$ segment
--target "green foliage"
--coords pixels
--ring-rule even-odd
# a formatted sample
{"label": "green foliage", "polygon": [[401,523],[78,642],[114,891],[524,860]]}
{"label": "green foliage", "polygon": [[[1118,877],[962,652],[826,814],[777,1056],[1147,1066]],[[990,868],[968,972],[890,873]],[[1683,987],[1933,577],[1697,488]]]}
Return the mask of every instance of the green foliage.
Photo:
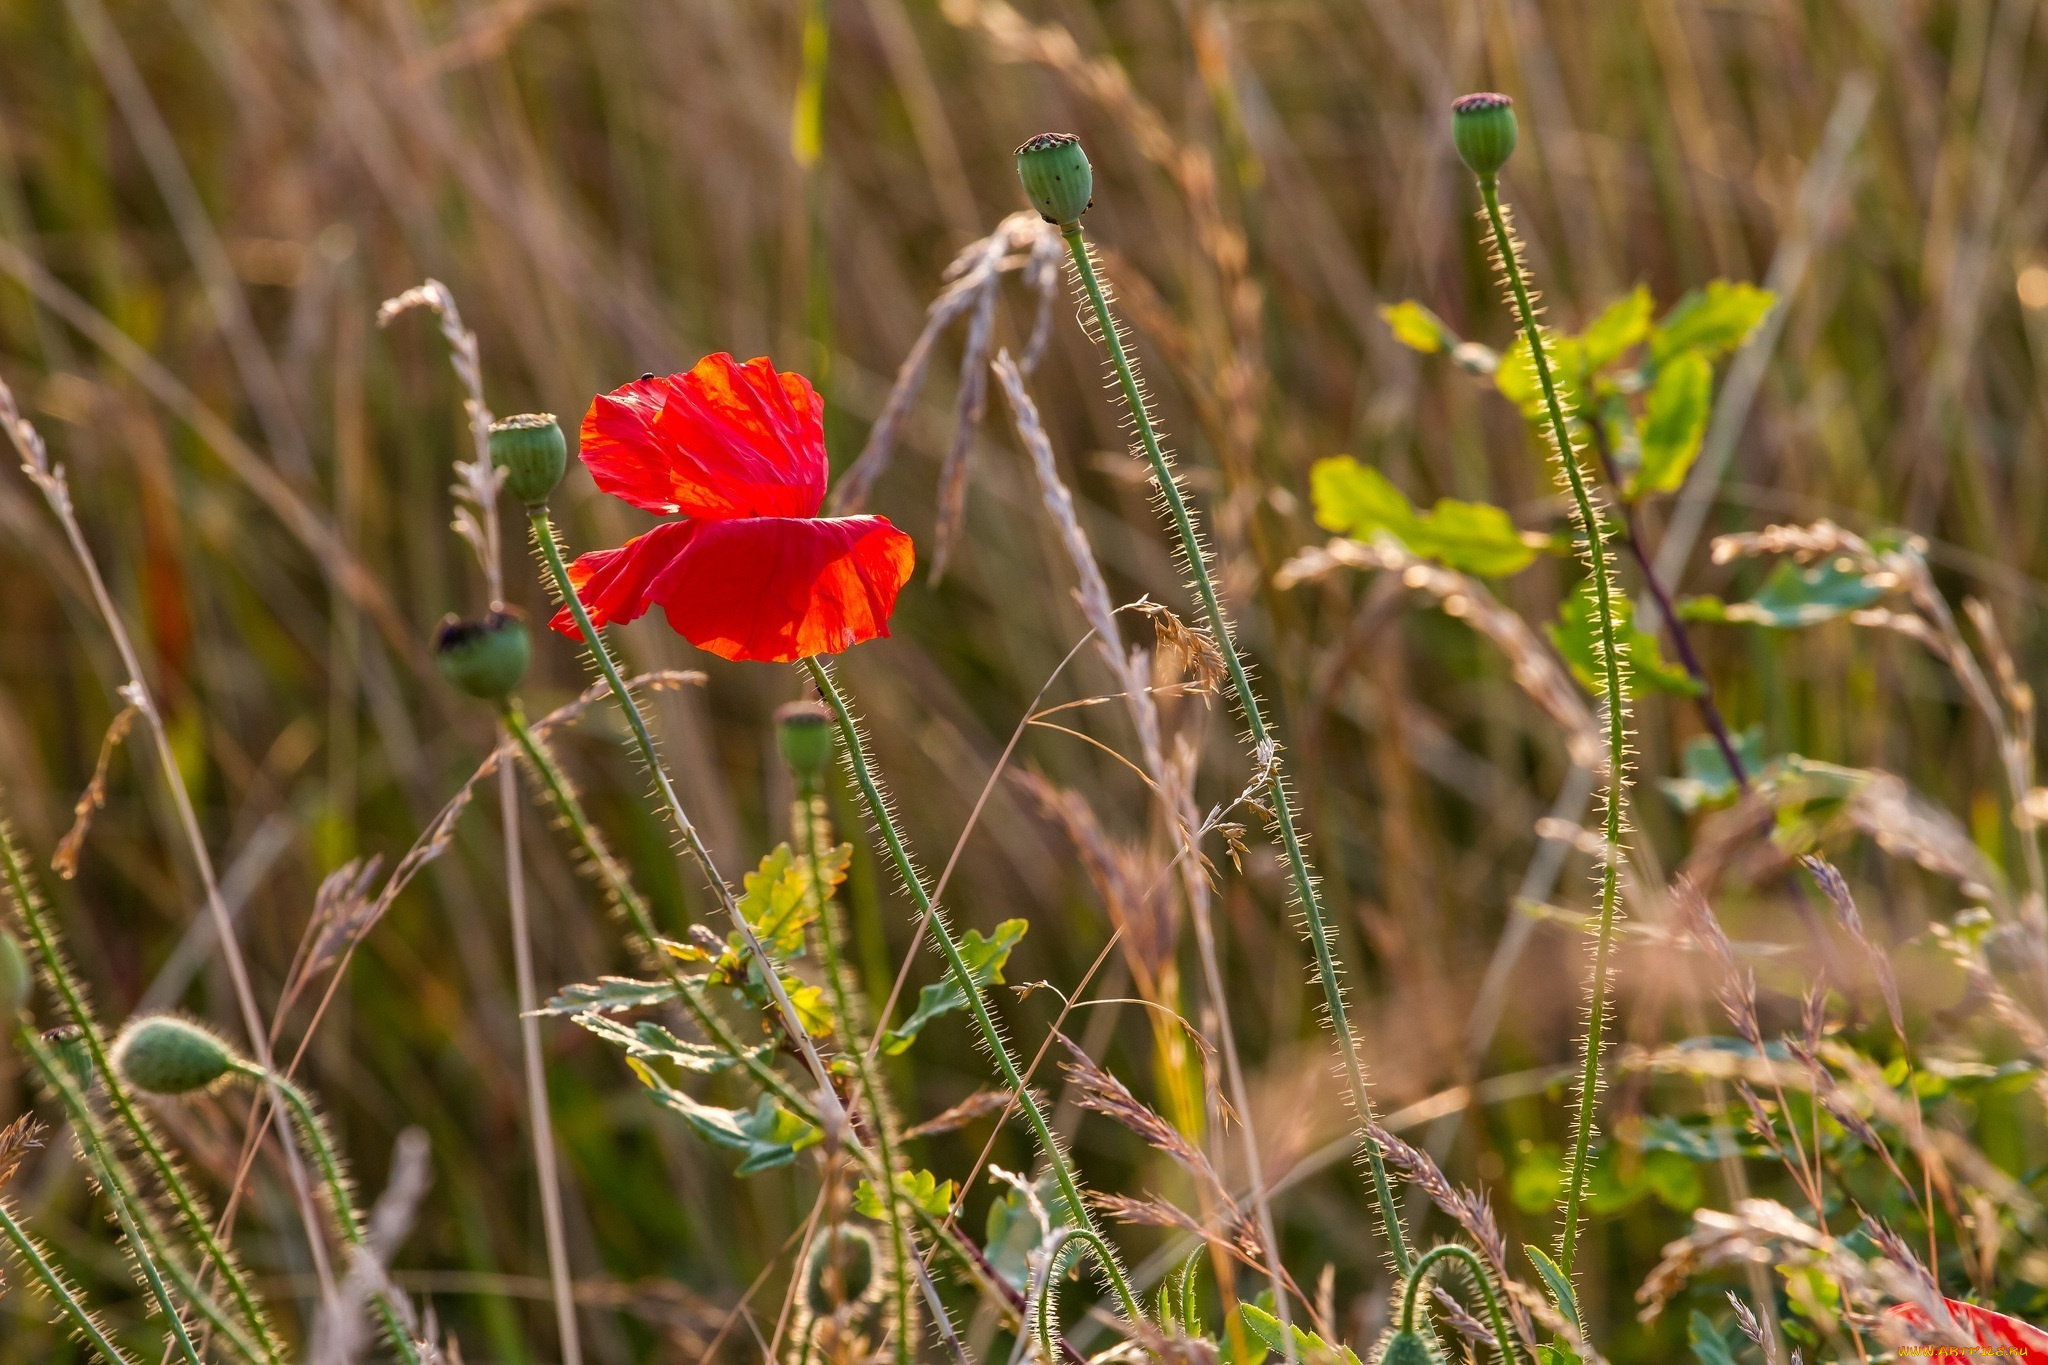
{"label": "green foliage", "polygon": [[1744,283],[1717,280],[1684,296],[1658,324],[1650,338],[1650,360],[1660,366],[1682,352],[1692,351],[1710,360],[1740,345],[1765,318],[1776,300],[1770,291]]}
{"label": "green foliage", "polygon": [[1712,371],[1710,362],[1698,351],[1678,353],[1660,369],[1645,402],[1640,442],[1640,467],[1628,490],[1632,497],[1645,493],[1673,493],[1681,487],[1701,447],[1711,409]]}
{"label": "green foliage", "polygon": [[[1357,1355],[1348,1347],[1340,1345],[1333,1346],[1318,1335],[1291,1323],[1286,1326],[1291,1332],[1295,1355],[1307,1365],[1362,1365]],[[1274,1352],[1284,1352],[1287,1340],[1280,1322],[1273,1314],[1253,1304],[1245,1303],[1239,1306],[1241,1320]]]}
{"label": "green foliage", "polygon": [[1871,605],[1884,597],[1889,589],[1872,581],[1858,568],[1832,558],[1804,566],[1788,559],[1779,561],[1756,594],[1746,601],[1727,605],[1722,614],[1726,620],[1779,628],[1801,627],[1828,621]]}
{"label": "green foliage", "polygon": [[1567,1276],[1540,1247],[1530,1244],[1524,1247],[1525,1254],[1542,1279],[1558,1311],[1568,1322],[1577,1323],[1581,1321],[1575,1292]]}
{"label": "green foliage", "polygon": [[[584,1012],[570,1016],[575,1023],[597,1036],[620,1047],[629,1058],[668,1063],[693,1074],[716,1074],[742,1064],[742,1060],[722,1048],[681,1040],[659,1023],[644,1020],[630,1027],[596,1012]],[[772,1045],[764,1044],[752,1051],[755,1057],[765,1057],[772,1052]]]}
{"label": "green foliage", "polygon": [[629,1057],[628,1064],[663,1106],[680,1115],[692,1130],[711,1144],[741,1153],[742,1159],[735,1173],[744,1176],[791,1163],[798,1152],[816,1144],[822,1138],[818,1128],[784,1109],[772,1096],[762,1094],[752,1109],[723,1108],[700,1102],[671,1086],[642,1061]]}
{"label": "green foliage", "polygon": [[[1010,954],[1030,926],[1024,919],[1011,919],[997,925],[993,936],[984,937],[979,931],[970,929],[961,938],[959,948],[972,980],[982,988],[1003,982],[1001,971]],[[968,1006],[967,996],[950,977],[922,988],[917,1008],[902,1024],[884,1033],[883,1050],[890,1055],[901,1054],[914,1042],[922,1029],[935,1019]]]}
{"label": "green foliage", "polygon": [[[990,1205],[984,1226],[984,1255],[998,1276],[1021,1292],[1028,1284],[1031,1276],[1030,1257],[1045,1244],[1045,1232],[1023,1191],[1013,1188]],[[1049,1174],[1039,1177],[1032,1189],[1047,1216],[1054,1231],[1075,1225],[1058,1184]]]}
{"label": "green foliage", "polygon": [[[1660,785],[1667,797],[1682,811],[1690,813],[1724,804],[1733,799],[1739,790],[1739,785],[1720,746],[1711,735],[1702,735],[1688,741],[1681,755],[1679,777],[1661,779]],[[1765,765],[1762,727],[1751,727],[1731,736],[1732,746],[1745,771],[1752,775],[1760,773]]]}
{"label": "green foliage", "polygon": [[[930,1170],[896,1172],[895,1184],[899,1196],[934,1219],[944,1219],[951,1214],[956,1185],[952,1179],[940,1182]],[[855,1197],[855,1209],[864,1216],[879,1222],[886,1217],[886,1211],[871,1181],[865,1179],[859,1182]]]}
{"label": "green foliage", "polygon": [[1441,498],[1429,513],[1422,513],[1381,474],[1347,455],[1318,461],[1311,469],[1311,488],[1317,523],[1335,533],[1366,541],[1383,532],[1394,537],[1415,554],[1482,577],[1508,577],[1529,565],[1537,553],[1503,509],[1487,504]]}
{"label": "green foliage", "polygon": [[1688,1341],[1698,1365],[1737,1365],[1741,1342],[1733,1333],[1723,1333],[1702,1313],[1696,1310],[1690,1314],[1688,1326]]}
{"label": "green foliage", "polygon": [[[820,905],[845,878],[852,856],[851,846],[843,844],[826,852],[820,864],[816,894],[812,894],[809,860],[795,858],[787,842],[773,849],[744,880],[738,908],[769,959],[781,970],[805,955],[807,930],[818,918]],[[702,943],[661,942],[662,949],[685,963],[707,965],[706,982],[729,988],[762,1012],[775,1008],[762,978],[760,966],[738,929],[730,931],[716,953]],[[829,1036],[837,1026],[826,991],[792,972],[778,970],[780,981],[804,1029],[815,1038]]]}
{"label": "green foliage", "polygon": [[1640,283],[1634,290],[1607,306],[1579,336],[1586,370],[1597,372],[1605,370],[1648,336],[1654,305],[1648,286]]}
{"label": "green foliage", "polygon": [[617,1013],[657,1005],[677,998],[676,988],[668,983],[605,975],[595,983],[571,985],[563,988],[536,1011],[545,1016],[575,1016]]}
{"label": "green foliage", "polygon": [[1425,354],[1431,354],[1457,345],[1457,338],[1433,312],[1414,300],[1406,300],[1396,304],[1381,306],[1379,313],[1401,345]]}
{"label": "green foliage", "polygon": [[[1666,660],[1657,636],[1638,627],[1634,605],[1626,596],[1615,597],[1616,637],[1630,665],[1626,684],[1632,697],[1646,687],[1685,696],[1698,696],[1699,687],[1683,668]],[[1589,591],[1583,588],[1568,594],[1560,606],[1558,620],[1547,628],[1552,643],[1579,683],[1596,696],[1605,690],[1597,649],[1599,636],[1596,608]]]}

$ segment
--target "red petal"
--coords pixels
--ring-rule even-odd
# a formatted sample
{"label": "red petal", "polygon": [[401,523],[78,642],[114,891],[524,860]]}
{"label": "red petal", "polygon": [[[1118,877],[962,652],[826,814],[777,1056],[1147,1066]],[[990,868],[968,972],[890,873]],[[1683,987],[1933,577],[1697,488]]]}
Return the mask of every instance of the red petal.
{"label": "red petal", "polygon": [[648,596],[662,605],[672,628],[702,649],[728,659],[781,662],[842,650],[860,641],[888,635],[888,620],[898,593],[913,571],[914,551],[910,537],[879,516],[816,520],[772,518],[695,522],[696,533],[647,589]]}
{"label": "red petal", "polygon": [[707,355],[690,372],[638,381],[595,399],[581,426],[580,455],[601,489],[647,511],[716,520],[745,517],[813,517],[822,505],[828,474],[822,427],[822,401],[802,375],[778,373],[765,357],[740,365],[728,354]]}
{"label": "red petal", "polygon": [[[2014,1318],[1983,1308],[1953,1300],[1944,1301],[1959,1326],[1982,1348],[2018,1348],[2003,1355],[2001,1359],[2048,1362],[2048,1333]],[[1916,1305],[1902,1304],[1889,1309],[1889,1313],[1922,1328],[1931,1328],[1930,1316]],[[1985,1354],[1981,1349],[1974,1353],[1964,1349],[1935,1347],[1927,1358],[1939,1360],[1981,1360]]]}
{"label": "red petal", "polygon": [[[570,580],[596,628],[636,619],[649,608],[649,584],[683,552],[701,523],[693,521],[665,523],[615,549],[582,554],[569,567]],[[573,639],[581,634],[567,605],[563,606],[550,621],[551,628]]]}

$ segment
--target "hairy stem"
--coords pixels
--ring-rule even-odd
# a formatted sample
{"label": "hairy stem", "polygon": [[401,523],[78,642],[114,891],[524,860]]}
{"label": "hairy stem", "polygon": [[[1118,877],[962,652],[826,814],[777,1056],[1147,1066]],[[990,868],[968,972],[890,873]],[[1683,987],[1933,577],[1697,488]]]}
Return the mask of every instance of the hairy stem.
{"label": "hairy stem", "polygon": [[642,759],[653,776],[669,814],[690,853],[716,894],[754,959],[791,1039],[799,1048],[819,1088],[818,1106],[829,1134],[836,1136],[846,1117],[817,1050],[788,997],[772,960],[762,947],[684,809],[656,749],[640,708],[625,685],[606,645],[581,602],[557,544],[548,508],[542,506],[528,508],[535,543],[550,573],[554,589],[571,612],[586,645],[610,687],[631,728]]}
{"label": "hairy stem", "polygon": [[[802,661],[820,695],[833,714],[848,765],[902,879],[924,920],[933,927],[955,986],[966,999],[987,1048],[1032,1127],[1041,1151],[1073,1216],[1084,1230],[1100,1241],[1099,1232],[1063,1152],[1037,1100],[1026,1085],[1010,1051],[990,1015],[983,992],[964,959],[946,921],[929,896],[873,774],[858,728],[827,667],[815,657]],[[1105,1253],[1106,1274],[1122,1300],[1135,1302],[1120,1265]]]}
{"label": "hairy stem", "polygon": [[277,1365],[284,1353],[269,1320],[234,1256],[216,1235],[207,1213],[109,1060],[106,1043],[80,983],[70,967],[10,832],[0,821],[0,859],[15,908],[43,970],[71,1022],[77,1026],[122,1127],[140,1147],[178,1213],[180,1222],[231,1294],[257,1345],[253,1358]]}
{"label": "hairy stem", "polygon": [[1056,1286],[1064,1271],[1062,1264],[1068,1246],[1077,1241],[1084,1243],[1092,1250],[1117,1293],[1126,1318],[1134,1323],[1142,1320],[1142,1313],[1117,1264],[1111,1249],[1100,1235],[1091,1228],[1069,1228],[1059,1229],[1042,1254],[1034,1336],[1037,1341],[1041,1358],[1048,1361],[1054,1358],[1053,1341],[1057,1331]]}
{"label": "hairy stem", "polygon": [[1456,1259],[1463,1262],[1478,1288],[1489,1313],[1498,1351],[1503,1362],[1513,1362],[1517,1355],[1490,1272],[1478,1254],[1461,1244],[1447,1243],[1436,1247],[1425,1253],[1416,1263],[1409,1277],[1403,1299],[1401,1330],[1414,1332],[1420,1294],[1434,1270],[1446,1260]]}
{"label": "hairy stem", "polygon": [[5,1236],[19,1258],[83,1339],[110,1365],[135,1365],[132,1359],[110,1340],[101,1322],[87,1307],[75,1289],[49,1259],[44,1249],[17,1217],[6,1200],[0,1200],[0,1234]]}
{"label": "hairy stem", "polygon": [[1587,1183],[1594,1109],[1597,1102],[1609,971],[1617,909],[1627,717],[1624,655],[1615,628],[1615,593],[1605,545],[1605,530],[1573,446],[1534,307],[1500,201],[1494,177],[1481,177],[1479,186],[1498,255],[1544,396],[1554,452],[1565,474],[1586,542],[1586,556],[1593,588],[1607,712],[1608,770],[1606,781],[1605,857],[1601,877],[1599,921],[1574,1137],[1564,1193],[1563,1222],[1558,1244],[1560,1265],[1568,1279],[1574,1279],[1578,1226]]}
{"label": "hairy stem", "polygon": [[[1087,294],[1131,416],[1178,537],[1213,638],[1223,656],[1255,751],[1274,743],[1209,571],[1196,524],[1156,433],[1133,364],[1127,354],[1078,223],[1064,231],[1074,265]],[[1269,802],[1286,856],[1294,894],[1306,921],[1330,1026],[1336,1034],[1373,1186],[1378,1218],[1396,1270],[1406,1274],[1412,1258],[1381,1150],[1368,1131],[1375,1119],[1365,1074],[1348,1017],[1333,944],[1333,932],[1324,918],[1315,879],[1294,821],[1282,767],[1276,757],[1270,765]]]}

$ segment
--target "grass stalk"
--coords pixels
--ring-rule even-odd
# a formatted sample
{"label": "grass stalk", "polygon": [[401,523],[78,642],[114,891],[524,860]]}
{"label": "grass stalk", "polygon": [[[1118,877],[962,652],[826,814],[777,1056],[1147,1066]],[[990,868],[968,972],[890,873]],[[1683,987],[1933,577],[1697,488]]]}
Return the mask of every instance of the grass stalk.
{"label": "grass stalk", "polygon": [[1297,829],[1277,750],[1209,570],[1196,523],[1153,424],[1142,386],[1124,345],[1081,227],[1076,223],[1063,229],[1073,264],[1091,306],[1097,326],[1180,546],[1212,635],[1224,659],[1254,751],[1273,754],[1267,793],[1276,831],[1285,851],[1293,894],[1307,926],[1330,1027],[1336,1036],[1366,1158],[1382,1233],[1397,1273],[1407,1274],[1413,1261],[1382,1153],[1367,1131],[1376,1122],[1363,1065],[1349,1020],[1334,947],[1334,933],[1324,917],[1314,876]]}
{"label": "grass stalk", "polygon": [[922,918],[932,926],[956,988],[966,999],[986,1048],[1033,1129],[1043,1155],[1075,1220],[1100,1244],[1105,1273],[1122,1301],[1135,1303],[1122,1268],[1108,1252],[1059,1143],[1040,1105],[1026,1084],[988,1009],[984,993],[965,961],[941,910],[930,898],[872,770],[859,729],[827,666],[818,657],[803,659],[803,665],[834,718],[847,764],[891,857]]}
{"label": "grass stalk", "polygon": [[1577,1232],[1588,1179],[1594,1108],[1598,1098],[1608,982],[1619,894],[1619,861],[1627,738],[1626,661],[1615,627],[1615,592],[1604,527],[1572,441],[1550,365],[1536,311],[1498,193],[1497,178],[1487,174],[1477,179],[1500,271],[1505,278],[1544,398],[1550,444],[1568,482],[1575,516],[1585,537],[1585,555],[1594,595],[1598,648],[1606,700],[1607,755],[1605,837],[1608,854],[1602,865],[1597,942],[1588,993],[1590,1001],[1574,1135],[1564,1191],[1563,1222],[1558,1241],[1559,1263],[1568,1279],[1576,1281]]}

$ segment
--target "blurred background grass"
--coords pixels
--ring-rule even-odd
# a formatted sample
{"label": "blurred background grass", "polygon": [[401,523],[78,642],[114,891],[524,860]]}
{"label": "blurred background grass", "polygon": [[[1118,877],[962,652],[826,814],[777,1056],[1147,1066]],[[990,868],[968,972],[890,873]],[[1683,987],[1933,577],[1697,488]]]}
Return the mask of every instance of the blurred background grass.
{"label": "blurred background grass", "polygon": [[[1543,929],[1514,973],[1502,1036],[1474,1065],[1463,1042],[1479,983],[1568,762],[1559,738],[1464,627],[1356,581],[1277,593],[1270,574],[1308,541],[1307,465],[1349,450],[1414,495],[1486,498],[1546,526],[1559,510],[1521,417],[1452,367],[1399,349],[1375,309],[1413,295],[1470,337],[1507,340],[1445,124],[1452,95],[1489,86],[1515,95],[1525,131],[1507,186],[1553,321],[1572,328],[1640,280],[1664,303],[1715,276],[1760,281],[1790,241],[1811,251],[1708,530],[1819,516],[1922,531],[1951,586],[1993,603],[2026,664],[2037,660],[2048,410],[2048,9],[2031,2],[1428,0],[945,0],[419,3],[415,0],[19,0],[0,12],[0,368],[69,468],[85,527],[141,637],[266,997],[274,997],[322,877],[350,856],[396,856],[488,749],[491,723],[425,669],[422,642],[441,613],[481,605],[445,492],[467,434],[440,338],[418,317],[376,330],[376,303],[430,274],[448,282],[481,340],[491,406],[580,415],[593,392],[724,349],[808,372],[826,396],[835,468],[852,460],[954,252],[1021,205],[1010,149],[1046,127],[1080,132],[1098,168],[1091,233],[1107,254],[1291,750],[1357,989],[1368,1055],[1387,1111],[1472,1079],[1567,1061],[1577,1015],[1574,941]],[[494,822],[481,812],[368,941],[307,1063],[371,1191],[403,1126],[428,1131],[437,1182],[399,1263],[476,1361],[549,1357],[549,1341]],[[942,584],[920,572],[884,641],[845,660],[916,844],[939,865],[1025,705],[1084,629],[999,396],[975,442],[961,544]],[[808,1172],[745,1180],[653,1110],[613,1054],[572,1028],[547,1028],[569,1182],[570,1236],[596,1359],[692,1356],[805,1213]],[[1769,749],[1893,771],[1962,816],[1988,855],[2011,865],[1991,743],[1909,645],[1835,627],[1792,635],[1706,627],[1699,639],[1733,725],[1762,725]],[[28,484],[0,478],[0,783],[30,850],[47,860],[117,708],[113,655]],[[199,900],[157,789],[123,754],[76,880],[53,891],[83,968],[113,1016],[146,998],[233,1019],[208,955],[180,951]],[[654,621],[619,632],[634,667],[704,667],[708,684],[657,703],[685,798],[730,875],[784,836],[786,795],[766,721],[796,676],[699,657]],[[1264,1138],[1280,1168],[1335,1136],[1342,1123],[1274,868],[1263,851],[1225,885],[1223,935]],[[1063,837],[1021,790],[1000,784],[956,871],[949,899],[968,925],[1031,919],[1008,979],[1073,985],[1109,928]],[[1062,306],[1035,390],[1119,597],[1182,598],[1087,345]],[[1304,1283],[1331,1263],[1340,1309],[1364,1332],[1379,1274],[1359,1188],[1339,1160],[1281,1201],[1289,1258]],[[1512,1234],[1547,1235],[1509,1196],[1524,1146],[1560,1138],[1559,1092],[1528,1085],[1440,1130],[1454,1177],[1494,1186]],[[601,722],[566,748],[606,826],[676,923],[704,912]],[[544,985],[623,968],[615,935],[554,839],[529,839]],[[961,341],[950,335],[871,503],[929,545]],[[1594,1301],[1617,1359],[1662,1359],[1676,1340],[1633,1327],[1628,1295],[1681,1216],[1651,1203],[1597,1224]],[[1019,752],[1132,837],[1151,819],[1136,779],[1095,749],[1039,732]],[[123,1295],[77,1167],[51,1149],[27,1193],[66,1255]],[[967,1096],[987,1075],[959,1027],[937,1031],[893,1073],[909,1122]],[[906,944],[905,913],[863,849],[852,886],[860,965],[879,999]],[[1864,852],[1843,854],[1893,937],[1955,908],[1952,891]],[[1864,72],[1877,94],[1832,194],[1800,211],[1824,125]],[[1128,1135],[1091,1121],[1077,1130],[1084,1169],[1105,1190],[1172,1185]],[[382,583],[383,602],[341,594],[278,508],[307,505]],[[640,524],[575,471],[555,505],[576,549],[616,543]],[[239,1130],[238,1099],[170,1116],[197,1167],[224,1180]],[[1152,1031],[1113,1005],[1080,1017],[1096,1051],[1147,1091]],[[1687,703],[1649,698],[1640,709],[1641,774],[1666,774],[1698,723]],[[304,1289],[273,1178],[243,1239],[266,1277]],[[56,1359],[68,1348],[11,1289],[0,1301],[0,1360]],[[1213,800],[1243,783],[1228,717],[1190,701]],[[1754,937],[1793,936],[1780,878],[1723,906]],[[1641,1040],[1676,1026],[1630,958],[1623,966],[1624,1033]],[[563,701],[583,684],[572,649],[543,641],[528,708]],[[1667,867],[1691,845],[1685,821],[1647,789],[1636,820]],[[1548,563],[1502,589],[1526,617],[1548,618],[1565,583]],[[963,1175],[986,1127],[923,1143],[918,1162]],[[1054,1007],[1044,992],[1004,1008],[1032,1046]],[[995,340],[1021,348],[1034,304],[1016,289]],[[1687,590],[1739,588],[1696,553]],[[1113,745],[1126,739],[1106,710],[1074,721]],[[1586,880],[1568,867],[1556,899],[1583,906]],[[534,577],[514,572],[516,601],[544,610]],[[1085,661],[1056,696],[1101,690]],[[1015,1132],[995,1159],[1029,1163]]]}

